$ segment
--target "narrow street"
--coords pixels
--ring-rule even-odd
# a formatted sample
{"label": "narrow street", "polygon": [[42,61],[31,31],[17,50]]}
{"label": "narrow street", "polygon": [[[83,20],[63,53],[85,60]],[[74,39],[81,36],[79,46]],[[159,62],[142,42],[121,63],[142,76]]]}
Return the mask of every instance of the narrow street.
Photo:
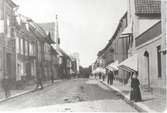
{"label": "narrow street", "polygon": [[11,99],[0,104],[0,110],[21,110],[26,109],[24,110],[39,111],[61,111],[82,111],[82,112],[86,111],[113,112],[118,112],[122,111],[127,112],[136,112],[136,110],[135,109],[131,107],[117,96],[116,95],[114,91],[110,89],[93,79],[75,79],[71,80],[65,80],[61,82],[56,83],[53,85],[49,87],[47,87],[42,90],[37,91],[32,93],[26,94],[13,99]]}

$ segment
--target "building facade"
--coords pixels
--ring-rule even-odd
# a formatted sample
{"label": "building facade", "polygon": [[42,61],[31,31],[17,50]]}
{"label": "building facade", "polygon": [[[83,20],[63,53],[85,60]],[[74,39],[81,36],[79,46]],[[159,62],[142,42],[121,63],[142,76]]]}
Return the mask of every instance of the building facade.
{"label": "building facade", "polygon": [[154,88],[165,88],[166,79],[166,75],[164,71],[166,67],[163,65],[165,64],[161,63],[166,61],[163,57],[163,55],[165,55],[162,51],[164,50],[162,46],[162,38],[163,40],[162,33],[161,10],[161,1],[159,0],[128,0],[128,25],[130,29],[132,29],[127,32],[132,34],[132,40],[130,43],[130,47],[128,51],[129,53],[128,58],[134,55],[135,53],[137,56],[137,61],[135,61],[137,66],[137,70],[139,74],[139,78],[144,89],[145,88],[149,88],[147,89]]}
{"label": "building facade", "polygon": [[48,34],[46,34],[45,30],[38,24],[36,23],[32,20],[30,20],[29,23],[31,32],[33,33],[37,40],[36,41],[36,69],[37,73],[40,73],[36,75],[38,76],[42,76],[40,77],[44,80],[48,80],[49,79],[51,75],[50,70],[51,72],[51,66],[48,67],[48,63],[52,62],[51,61],[51,56],[50,52],[51,48],[51,45],[49,45],[51,40],[50,39],[50,35]]}
{"label": "building facade", "polygon": [[[166,76],[162,76],[162,59],[161,46],[161,38],[162,40],[161,33],[161,21],[160,21],[157,23],[145,32],[137,37],[135,41],[136,41],[136,52],[138,55],[138,65],[139,77],[142,82],[143,85],[148,85],[148,87],[164,87],[165,89],[165,84],[164,84],[166,80]],[[144,40],[146,41],[141,41]]]}
{"label": "building facade", "polygon": [[8,76],[10,80],[11,85],[9,86],[13,87],[15,85],[16,75],[16,65],[15,61],[16,57],[15,40],[15,12],[14,12],[17,5],[13,2],[10,0],[0,0],[0,29],[1,27],[0,34],[0,80],[1,78],[1,81],[4,76]]}
{"label": "building facade", "polygon": [[[45,31],[48,36],[49,37],[45,37],[46,41],[44,44],[44,67],[45,75],[47,75],[47,79],[51,79],[50,78],[53,74],[52,66],[53,64],[52,65],[53,60],[51,55],[53,54],[51,54],[52,44],[56,43],[54,42],[55,38],[55,23],[39,23],[39,24]],[[54,74],[58,75],[55,73],[54,73]]]}
{"label": "building facade", "polygon": [[[120,20],[116,29],[113,35],[106,46],[103,50],[99,51],[98,56],[97,60],[98,59],[100,59],[102,63],[104,68],[115,62],[121,63],[119,62],[121,62],[127,58],[128,58],[128,51],[129,47],[130,39],[129,35],[123,34],[122,35],[123,31],[127,28],[127,11]],[[115,74],[115,78],[125,83],[126,83],[128,78],[129,78],[129,74],[126,71],[122,70],[118,70],[114,72]]]}
{"label": "building facade", "polygon": [[51,66],[52,64],[52,69],[51,70],[54,77],[54,79],[60,79],[59,71],[58,68],[59,70],[59,65],[58,54],[56,50],[56,49],[53,48],[55,47],[51,47],[51,57],[52,61]]}
{"label": "building facade", "polygon": [[[162,67],[166,67],[167,62],[166,58],[167,48],[167,42],[166,37],[167,39],[167,32],[166,34],[167,30],[167,20],[166,22],[167,18],[167,1],[161,1],[161,21],[162,25],[161,23],[162,31],[162,38],[161,42],[162,50],[161,49],[162,56]],[[162,68],[162,76],[165,76],[166,75],[166,71],[167,69],[166,68]]]}
{"label": "building facade", "polygon": [[76,52],[72,54],[73,58],[75,59],[76,65],[76,73],[79,74],[79,68],[80,64],[79,53]]}
{"label": "building facade", "polygon": [[16,36],[16,69],[16,80],[19,86],[21,82],[23,82],[33,80],[36,74],[36,41],[37,40],[34,34],[30,31],[29,24],[27,20],[28,20],[28,18],[21,16],[23,15],[18,15],[17,18],[16,31],[17,29]]}

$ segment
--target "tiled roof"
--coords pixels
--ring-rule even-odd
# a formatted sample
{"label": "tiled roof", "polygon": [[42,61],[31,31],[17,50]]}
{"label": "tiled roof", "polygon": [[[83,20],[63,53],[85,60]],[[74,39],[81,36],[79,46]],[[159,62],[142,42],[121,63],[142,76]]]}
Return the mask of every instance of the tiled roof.
{"label": "tiled roof", "polygon": [[135,8],[136,14],[152,14],[150,15],[155,14],[160,14],[161,12],[161,4],[160,0],[135,0]]}

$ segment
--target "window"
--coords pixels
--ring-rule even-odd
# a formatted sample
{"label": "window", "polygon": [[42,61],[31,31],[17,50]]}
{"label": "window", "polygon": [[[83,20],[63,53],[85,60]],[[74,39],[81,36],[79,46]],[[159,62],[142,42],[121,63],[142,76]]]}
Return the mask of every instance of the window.
{"label": "window", "polygon": [[18,62],[17,67],[17,73],[16,80],[21,80],[21,66]]}
{"label": "window", "polygon": [[160,49],[161,51],[161,46],[158,46],[157,49],[157,60],[158,72],[158,78],[161,78],[162,77],[161,68],[161,56]]}
{"label": "window", "polygon": [[28,41],[25,40],[25,54],[27,57],[28,53]]}
{"label": "window", "polygon": [[30,55],[34,55],[34,52],[33,43],[29,43],[29,53]]}
{"label": "window", "polygon": [[44,53],[48,52],[47,51],[47,46],[48,45],[44,44]]}
{"label": "window", "polygon": [[19,37],[19,52],[21,55],[21,39]]}
{"label": "window", "polygon": [[32,55],[32,46],[30,42],[29,45],[29,55]]}
{"label": "window", "polygon": [[33,55],[35,55],[36,47],[35,43],[32,43],[32,47]]}
{"label": "window", "polygon": [[30,42],[28,42],[27,45],[28,46],[27,51],[28,57],[30,53],[29,54],[30,49],[30,45],[29,47]]}
{"label": "window", "polygon": [[24,41],[21,37],[20,42],[20,48],[21,52],[20,50],[21,54],[23,54],[23,41]]}
{"label": "window", "polygon": [[2,70],[3,62],[3,54],[1,48],[0,50],[0,70]]}
{"label": "window", "polygon": [[12,36],[10,34],[10,18],[11,17],[7,16],[6,24],[7,26],[7,37],[8,37]]}
{"label": "window", "polygon": [[19,39],[20,38],[16,38],[16,50],[18,54],[19,52],[20,46]]}

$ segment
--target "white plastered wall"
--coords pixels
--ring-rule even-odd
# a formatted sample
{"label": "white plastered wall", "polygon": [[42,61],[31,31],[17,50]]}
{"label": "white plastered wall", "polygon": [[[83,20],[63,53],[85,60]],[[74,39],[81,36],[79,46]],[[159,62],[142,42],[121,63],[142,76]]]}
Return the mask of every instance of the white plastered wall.
{"label": "white plastered wall", "polygon": [[164,88],[165,86],[164,81],[165,83],[165,81],[164,77],[160,78],[158,78],[158,69],[157,52],[157,46],[161,45],[161,37],[159,37],[161,36],[157,37],[151,41],[149,41],[149,43],[141,45],[140,47],[136,48],[136,52],[138,55],[138,65],[139,75],[139,79],[141,82],[141,84],[148,84],[148,77],[147,70],[144,53],[145,53],[146,50],[149,54],[149,69],[150,79],[151,87],[159,87]]}

